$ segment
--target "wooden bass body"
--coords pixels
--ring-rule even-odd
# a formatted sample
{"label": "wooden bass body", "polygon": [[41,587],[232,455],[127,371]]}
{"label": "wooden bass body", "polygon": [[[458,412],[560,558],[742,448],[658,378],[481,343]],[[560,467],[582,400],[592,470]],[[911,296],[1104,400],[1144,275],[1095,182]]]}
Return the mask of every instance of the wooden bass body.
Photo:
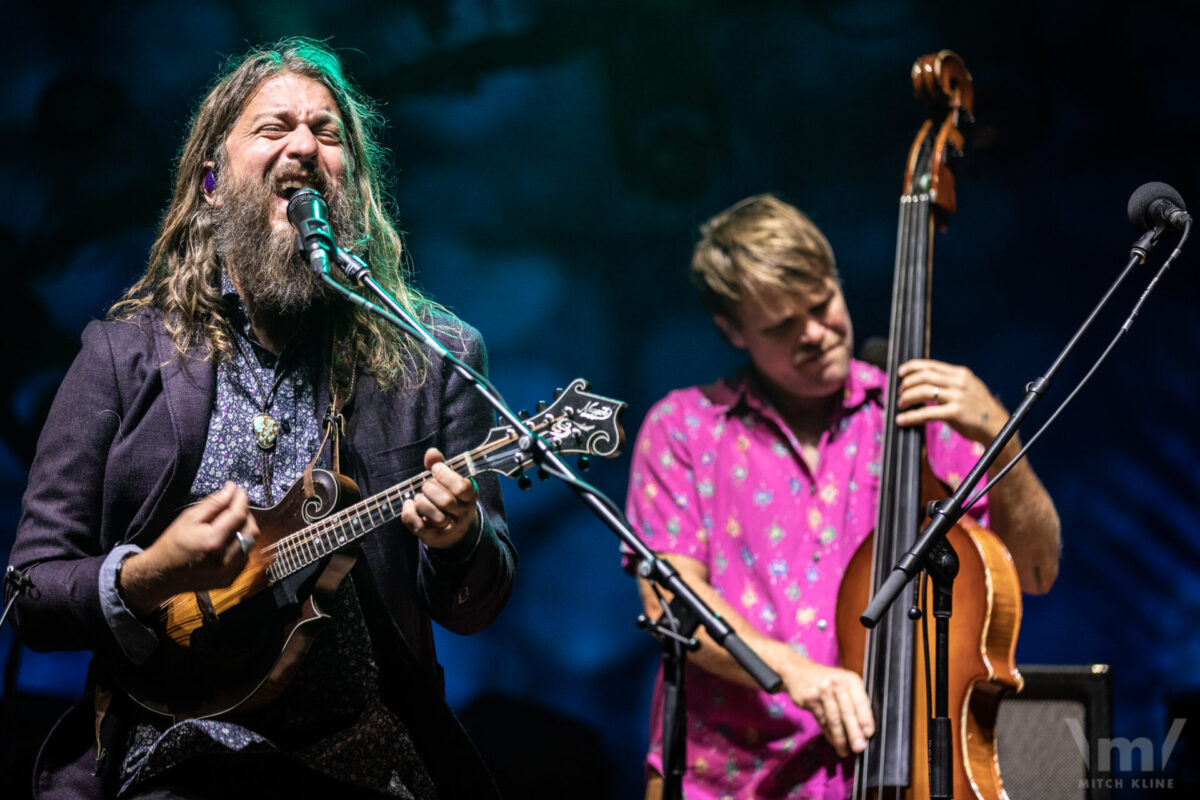
{"label": "wooden bass body", "polygon": [[[954,798],[1006,798],[997,759],[994,731],[998,705],[1005,694],[1022,689],[1023,680],[1014,661],[1022,610],[1020,583],[1011,555],[999,537],[966,515],[946,538],[958,555],[960,566],[955,582],[949,639],[950,651],[949,695],[954,746]],[[858,621],[871,596],[875,534],[865,540],[849,563],[840,588],[837,607],[837,632],[842,667],[863,674],[868,631]],[[924,648],[920,646],[922,621],[914,621],[916,641],[912,674],[915,678],[911,723],[912,783],[903,796],[923,800],[929,797],[926,723],[931,714],[923,682],[926,667]],[[930,659],[937,659],[937,644],[930,619]],[[937,482],[926,465],[922,483]],[[912,593],[904,593],[895,604],[907,606]],[[927,580],[926,593],[933,591]]]}
{"label": "wooden bass body", "polygon": [[[957,210],[953,166],[963,157],[967,131],[973,124],[973,82],[963,60],[949,50],[918,58],[911,71],[914,94],[931,109],[910,147],[900,202],[888,362],[888,381],[877,527],[852,558],[839,591],[836,627],[842,667],[861,674],[875,715],[875,732],[854,764],[853,798],[904,797],[928,800],[931,796],[996,800],[1006,799],[995,751],[994,724],[1001,696],[1023,684],[1014,659],[1021,614],[1020,582],[1010,555],[1000,539],[967,517],[945,537],[960,562],[953,581],[946,650],[947,691],[939,708],[930,708],[938,690],[929,664],[938,664],[938,623],[931,610],[937,603],[932,580],[926,579],[922,594],[931,598],[924,622],[912,622],[913,590],[902,593],[869,633],[859,621],[873,594],[915,542],[928,502],[945,497],[945,489],[932,474],[925,456],[923,428],[897,426],[900,366],[913,359],[929,357],[933,233]],[[953,766],[951,774],[939,773],[943,785],[930,787],[929,718],[938,716],[942,735],[948,727]],[[931,563],[952,565],[953,559],[934,558]],[[928,656],[922,628],[928,624]]]}

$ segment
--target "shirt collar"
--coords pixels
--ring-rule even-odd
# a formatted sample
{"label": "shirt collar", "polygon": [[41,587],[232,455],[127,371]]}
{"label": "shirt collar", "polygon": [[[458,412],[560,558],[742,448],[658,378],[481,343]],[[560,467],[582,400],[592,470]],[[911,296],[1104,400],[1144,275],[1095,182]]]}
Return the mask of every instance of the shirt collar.
{"label": "shirt collar", "polygon": [[[707,393],[713,405],[727,414],[732,414],[740,407],[744,406],[761,413],[772,406],[764,391],[760,379],[748,363],[736,377],[721,380],[712,386]],[[886,373],[868,363],[852,359],[849,363],[848,377],[842,391],[842,402],[839,416],[847,416],[869,401],[882,405],[883,393],[886,387]]]}

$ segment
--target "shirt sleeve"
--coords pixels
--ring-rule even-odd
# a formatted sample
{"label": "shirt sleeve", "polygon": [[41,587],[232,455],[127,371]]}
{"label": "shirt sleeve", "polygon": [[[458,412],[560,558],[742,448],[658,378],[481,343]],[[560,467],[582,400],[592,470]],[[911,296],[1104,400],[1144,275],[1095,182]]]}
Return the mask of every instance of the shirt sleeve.
{"label": "shirt sleeve", "polygon": [[117,584],[117,569],[130,556],[143,551],[136,545],[127,544],[118,546],[111,551],[102,563],[99,582],[101,608],[112,632],[125,655],[135,664],[140,664],[148,659],[158,644],[158,636],[153,630],[141,623],[127,606],[120,594]]}
{"label": "shirt sleeve", "polygon": [[[960,435],[942,420],[927,424],[926,433],[926,449],[930,467],[934,474],[952,490],[956,490],[984,452],[984,446]],[[985,494],[979,501],[966,512],[986,528],[988,524],[988,502]],[[975,487],[975,493],[987,482],[986,474]]]}
{"label": "shirt sleeve", "polygon": [[[516,567],[516,551],[509,537],[498,478],[493,472],[477,474],[480,528],[476,536],[469,536],[444,553],[422,546],[419,551],[418,585],[433,618],[450,631],[461,634],[474,633],[487,625],[500,613],[511,593]],[[445,366],[448,376],[442,401],[442,417],[445,423],[441,446],[447,457],[468,450],[485,439],[494,418],[493,410],[481,393],[455,370]],[[473,369],[487,376],[487,356],[484,342],[476,330],[464,325],[465,334],[461,358]]]}
{"label": "shirt sleeve", "polygon": [[[33,588],[23,593],[13,606],[14,619],[25,644],[35,651],[86,650],[123,657],[123,650],[112,634],[102,599],[101,572],[109,552],[102,546],[100,530],[107,458],[124,410],[115,363],[105,323],[91,322],[84,332],[82,349],[68,371],[56,395],[39,440],[23,502],[23,510],[10,562],[28,573]],[[110,585],[115,589],[115,566],[113,562]]]}
{"label": "shirt sleeve", "polygon": [[[626,512],[633,528],[651,551],[685,555],[707,564],[709,559],[708,539],[695,482],[693,451],[695,445],[686,422],[686,405],[678,392],[654,405],[639,431],[632,458]],[[628,568],[630,555],[625,553],[625,563]]]}

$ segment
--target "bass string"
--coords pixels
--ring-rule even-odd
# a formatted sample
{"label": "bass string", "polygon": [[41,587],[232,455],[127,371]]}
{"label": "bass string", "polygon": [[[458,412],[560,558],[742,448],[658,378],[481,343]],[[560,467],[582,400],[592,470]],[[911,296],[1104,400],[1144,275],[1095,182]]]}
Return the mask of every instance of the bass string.
{"label": "bass string", "polygon": [[[922,203],[913,203],[915,197],[901,197],[897,237],[896,264],[893,289],[888,370],[888,392],[885,409],[884,466],[880,500],[893,499],[880,508],[873,560],[873,588],[882,584],[884,572],[899,556],[898,537],[891,534],[895,527],[894,510],[898,496],[896,481],[897,465],[903,455],[898,449],[895,426],[891,423],[897,410],[898,372],[906,339],[911,342],[911,322],[905,331],[904,319],[913,316],[900,311],[915,308],[913,295],[917,282],[915,274],[923,260],[918,236],[914,236],[916,226],[920,224]],[[867,749],[855,762],[853,781],[853,797],[865,798],[872,777],[863,766],[869,763],[868,752],[877,750],[874,786],[882,784],[882,771],[886,762],[889,728],[893,722],[888,714],[880,713],[875,735],[868,743]],[[886,634],[890,627],[890,616],[882,619],[876,628],[868,631],[863,677],[872,684],[878,683],[877,667],[891,660],[891,637]],[[883,676],[882,687],[876,686],[877,707],[885,713],[892,693],[890,669]],[[880,535],[886,533],[886,541],[880,542]]]}

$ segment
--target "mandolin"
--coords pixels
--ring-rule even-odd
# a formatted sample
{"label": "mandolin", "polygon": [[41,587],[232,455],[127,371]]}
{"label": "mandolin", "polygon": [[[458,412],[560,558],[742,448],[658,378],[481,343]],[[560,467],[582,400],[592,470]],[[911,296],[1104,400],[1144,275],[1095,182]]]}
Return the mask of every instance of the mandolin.
{"label": "mandolin", "polygon": [[[143,621],[159,634],[160,644],[146,664],[122,670],[117,683],[140,706],[176,721],[252,711],[266,706],[286,688],[313,640],[328,621],[332,595],[356,561],[353,546],[370,533],[399,518],[403,502],[414,497],[430,474],[427,470],[364,500],[352,481],[344,475],[320,469],[312,471],[312,494],[306,494],[302,478],[272,507],[251,509],[260,532],[250,552],[247,565],[227,588],[173,595]],[[624,448],[623,402],[590,393],[586,381],[576,378],[549,406],[524,422],[555,454],[614,457]],[[489,471],[520,478],[535,462],[528,443],[511,425],[492,427],[482,444],[444,463],[468,478]]]}

